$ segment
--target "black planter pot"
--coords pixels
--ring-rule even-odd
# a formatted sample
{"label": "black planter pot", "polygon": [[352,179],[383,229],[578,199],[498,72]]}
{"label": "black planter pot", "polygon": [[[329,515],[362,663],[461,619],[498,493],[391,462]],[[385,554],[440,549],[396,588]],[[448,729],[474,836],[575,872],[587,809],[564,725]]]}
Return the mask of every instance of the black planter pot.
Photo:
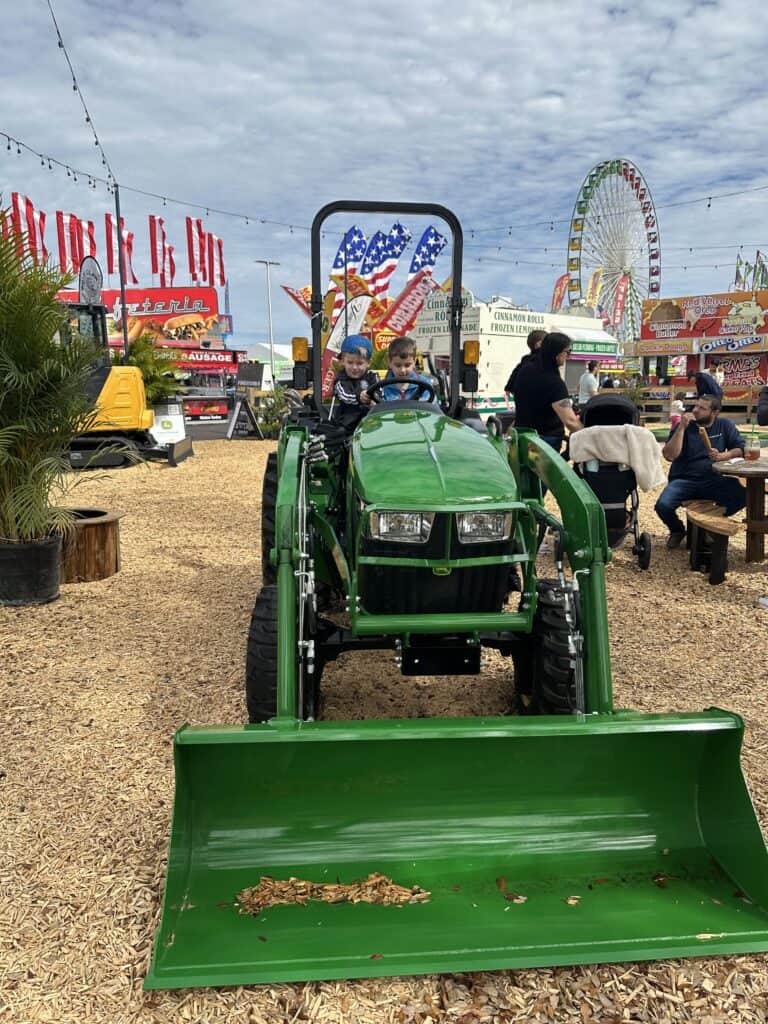
{"label": "black planter pot", "polygon": [[42,540],[23,543],[12,543],[0,541],[0,604],[11,605],[43,604],[57,599],[59,595],[62,537],[58,534]]}

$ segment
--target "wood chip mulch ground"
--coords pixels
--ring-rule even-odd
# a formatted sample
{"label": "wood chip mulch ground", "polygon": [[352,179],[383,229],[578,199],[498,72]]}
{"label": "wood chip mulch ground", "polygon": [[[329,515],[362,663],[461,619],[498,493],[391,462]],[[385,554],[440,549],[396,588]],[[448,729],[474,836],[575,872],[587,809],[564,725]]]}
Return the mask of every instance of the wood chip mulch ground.
{"label": "wood chip mulch ground", "polygon": [[[196,455],[175,470],[157,463],[118,471],[101,480],[84,475],[75,504],[121,511],[122,571],[105,581],[64,586],[60,600],[39,608],[0,608],[0,813],[0,1023],[111,1024],[284,1024],[300,1021],[474,1024],[478,1022],[695,1022],[702,1024],[764,1022],[768,1014],[768,957],[755,955],[612,965],[143,994],[141,987],[159,914],[173,791],[172,735],[182,723],[238,723],[244,720],[242,685],[245,639],[251,607],[260,585],[259,504],[264,463],[272,442],[196,442]],[[626,542],[607,571],[616,705],[658,711],[727,707],[745,716],[747,727],[743,764],[762,825],[768,825],[768,700],[768,612],[754,607],[756,597],[768,593],[768,565],[745,565],[743,534],[732,541],[732,568],[724,585],[714,587],[688,570],[685,549],[667,553],[651,495],[641,495],[641,521],[655,545],[650,571],[640,572]],[[461,678],[402,678],[392,664],[374,674],[355,670],[357,654],[347,654],[325,670],[324,718],[497,714],[508,709],[512,676],[502,657],[484,654],[484,677],[471,687]]]}

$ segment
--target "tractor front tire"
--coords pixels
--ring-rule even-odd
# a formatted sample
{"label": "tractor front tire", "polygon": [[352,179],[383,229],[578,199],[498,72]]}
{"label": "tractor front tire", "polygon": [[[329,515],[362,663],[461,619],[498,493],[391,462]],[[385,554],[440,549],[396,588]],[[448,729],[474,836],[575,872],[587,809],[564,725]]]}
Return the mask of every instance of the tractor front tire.
{"label": "tractor front tire", "polygon": [[571,714],[576,708],[575,663],[569,649],[570,633],[565,611],[565,595],[558,581],[540,579],[537,583],[537,607],[530,636],[513,652],[517,711],[521,714]]}
{"label": "tractor front tire", "polygon": [[273,452],[268,455],[262,485],[261,540],[262,570],[262,581],[264,586],[276,583],[276,570],[271,564],[269,558],[270,552],[275,543],[275,522],[278,479],[278,467],[277,452]]}
{"label": "tractor front tire", "polygon": [[245,689],[249,724],[263,722],[277,715],[277,654],[278,632],[278,594],[276,585],[268,585],[263,587],[257,597],[253,610],[248,634]]}
{"label": "tractor front tire", "polygon": [[[252,612],[247,641],[245,690],[249,724],[268,721],[277,715],[278,586],[274,584],[264,586],[258,595]],[[301,716],[303,720],[316,716],[319,697],[319,689],[323,666],[317,651],[311,692],[305,692]]]}

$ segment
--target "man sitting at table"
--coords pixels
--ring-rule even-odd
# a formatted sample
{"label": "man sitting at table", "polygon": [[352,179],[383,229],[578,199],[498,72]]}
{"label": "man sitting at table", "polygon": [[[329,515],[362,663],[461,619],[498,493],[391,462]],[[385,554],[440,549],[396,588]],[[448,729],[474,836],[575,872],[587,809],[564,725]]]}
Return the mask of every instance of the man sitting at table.
{"label": "man sitting at table", "polygon": [[685,528],[676,512],[683,502],[694,499],[710,499],[724,507],[727,517],[745,508],[747,491],[736,479],[720,476],[712,468],[714,463],[743,456],[745,441],[732,422],[718,415],[722,403],[717,395],[705,394],[696,399],[692,412],[684,412],[679,423],[671,432],[662,450],[663,457],[672,463],[669,473],[669,482],[655,505],[655,511],[670,531],[666,548],[673,549],[678,547],[685,535]]}

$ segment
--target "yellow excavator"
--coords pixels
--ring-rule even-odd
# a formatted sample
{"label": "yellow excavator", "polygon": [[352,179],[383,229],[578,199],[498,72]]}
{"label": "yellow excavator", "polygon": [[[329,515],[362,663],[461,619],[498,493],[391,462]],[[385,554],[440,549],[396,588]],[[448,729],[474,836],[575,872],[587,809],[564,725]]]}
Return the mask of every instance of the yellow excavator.
{"label": "yellow excavator", "polygon": [[73,468],[89,468],[124,465],[140,459],[160,459],[174,466],[193,454],[191,438],[185,436],[181,402],[171,401],[159,410],[158,423],[152,409],[147,404],[142,374],[138,367],[112,364],[108,342],[105,306],[69,302],[65,306],[67,316],[60,330],[64,345],[76,334],[93,337],[102,353],[95,363],[86,390],[88,398],[96,401],[96,413],[93,424],[73,442],[70,452],[70,461]]}

